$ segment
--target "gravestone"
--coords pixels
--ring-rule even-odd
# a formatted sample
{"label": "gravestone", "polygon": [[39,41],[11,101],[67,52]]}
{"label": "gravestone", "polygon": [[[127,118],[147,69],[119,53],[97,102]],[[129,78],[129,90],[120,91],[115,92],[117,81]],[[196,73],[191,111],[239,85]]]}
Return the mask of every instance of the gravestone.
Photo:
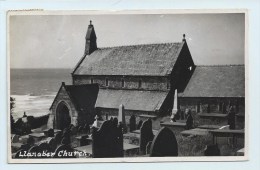
{"label": "gravestone", "polygon": [[228,113],[228,124],[230,129],[235,129],[235,123],[236,115],[235,110],[233,106],[231,106]]}
{"label": "gravestone", "polygon": [[71,142],[70,137],[69,137],[66,136],[62,138],[61,143],[61,144],[65,145],[69,145]]}
{"label": "gravestone", "polygon": [[77,133],[80,134],[83,132],[83,126],[79,126],[77,130]]}
{"label": "gravestone", "polygon": [[190,109],[187,114],[188,114],[186,122],[185,129],[188,130],[193,128],[193,118],[191,114],[191,113]]}
{"label": "gravestone", "polygon": [[220,156],[220,148],[219,150],[218,145],[207,145],[204,151],[204,155],[207,156]]}
{"label": "gravestone", "polygon": [[28,136],[30,137],[27,139],[27,144],[30,144],[28,145],[33,146],[35,142],[34,138],[32,136]]}
{"label": "gravestone", "polygon": [[27,144],[23,144],[20,149],[23,150],[27,151],[33,146],[28,144]]}
{"label": "gravestone", "polygon": [[145,154],[146,152],[146,147],[147,143],[153,140],[154,135],[152,129],[152,121],[153,120],[149,119],[145,121],[144,121],[140,129],[140,152],[141,154]]}
{"label": "gravestone", "polygon": [[77,134],[77,130],[75,126],[73,124],[70,128],[71,135],[76,135]]}
{"label": "gravestone", "polygon": [[89,144],[87,138],[89,136],[81,136],[80,141],[80,146],[84,146]]}
{"label": "gravestone", "polygon": [[55,135],[54,139],[58,145],[59,144],[61,143],[63,133],[61,132],[59,132]]}
{"label": "gravestone", "polygon": [[56,138],[49,138],[48,140],[47,138],[47,143],[51,151],[55,151],[56,148],[58,144],[56,140],[54,139]]}
{"label": "gravestone", "polygon": [[54,131],[51,127],[47,132],[47,137],[54,137]]}
{"label": "gravestone", "polygon": [[37,153],[40,153],[40,149],[39,146],[32,146],[28,151],[28,153],[36,153],[36,156],[29,156],[27,157],[31,159],[34,158],[41,158],[40,155],[39,157]]}
{"label": "gravestone", "polygon": [[162,128],[161,128],[153,140],[151,145],[150,152],[150,156],[153,157],[157,157],[174,156],[178,156],[178,144],[176,138],[174,134],[169,128],[165,127],[164,127]]}
{"label": "gravestone", "polygon": [[121,124],[125,124],[125,111],[124,106],[122,103],[119,107],[118,117],[118,121],[121,122],[123,123]]}
{"label": "gravestone", "polygon": [[19,138],[20,136],[15,134],[12,138],[12,143],[18,143],[19,142]]}
{"label": "gravestone", "polygon": [[136,119],[135,115],[131,115],[130,120],[130,132],[134,131],[135,129],[136,131]]}
{"label": "gravestone", "polygon": [[141,127],[143,123],[143,122],[144,121],[140,120],[137,126],[137,130],[139,130]]}
{"label": "gravestone", "polygon": [[69,128],[65,128],[63,131],[62,138],[66,137],[69,138],[70,138],[71,134],[71,132]]}
{"label": "gravestone", "polygon": [[[53,152],[52,151],[49,146],[48,143],[42,143],[38,145],[39,151],[41,153],[45,152],[45,153],[49,152]],[[47,154],[46,156],[40,156],[43,158],[47,158]]]}
{"label": "gravestone", "polygon": [[84,133],[89,134],[90,132],[90,128],[89,124],[85,123],[87,124],[85,124],[83,129]]}
{"label": "gravestone", "polygon": [[41,143],[38,145],[39,147],[40,152],[44,152],[43,151],[47,152],[51,151],[50,146],[49,147],[48,143]]}
{"label": "gravestone", "polygon": [[92,127],[92,136],[93,140],[92,147],[92,153],[94,158],[99,158],[118,157],[123,157],[123,137],[122,130],[121,128],[117,126],[118,122],[117,118],[113,118],[115,119],[111,119],[108,121],[104,121],[101,126],[100,129],[95,128],[97,127]]}

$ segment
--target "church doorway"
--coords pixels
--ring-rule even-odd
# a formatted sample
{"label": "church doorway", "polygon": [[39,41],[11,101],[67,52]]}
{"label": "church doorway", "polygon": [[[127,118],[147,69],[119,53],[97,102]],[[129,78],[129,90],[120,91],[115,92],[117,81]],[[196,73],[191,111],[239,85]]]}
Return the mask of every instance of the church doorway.
{"label": "church doorway", "polygon": [[71,123],[71,118],[69,113],[69,109],[68,108],[64,102],[63,102],[59,103],[59,104],[56,111],[57,119],[57,128],[62,130],[68,127],[69,127],[69,126]]}

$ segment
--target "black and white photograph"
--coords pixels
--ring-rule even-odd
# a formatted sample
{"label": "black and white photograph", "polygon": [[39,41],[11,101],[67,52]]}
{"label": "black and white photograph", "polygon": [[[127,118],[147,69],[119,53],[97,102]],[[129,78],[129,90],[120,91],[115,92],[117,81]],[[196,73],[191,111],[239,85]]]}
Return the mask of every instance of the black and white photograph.
{"label": "black and white photograph", "polygon": [[205,161],[209,160],[220,161],[228,161],[247,160],[248,150],[247,128],[248,124],[247,99],[247,10],[211,12],[207,11],[195,12],[180,12],[162,11],[95,12],[87,11],[76,12],[40,11],[22,12],[12,11],[8,12],[8,94],[9,103],[8,126],[8,163],[71,162],[117,162],[186,161]]}

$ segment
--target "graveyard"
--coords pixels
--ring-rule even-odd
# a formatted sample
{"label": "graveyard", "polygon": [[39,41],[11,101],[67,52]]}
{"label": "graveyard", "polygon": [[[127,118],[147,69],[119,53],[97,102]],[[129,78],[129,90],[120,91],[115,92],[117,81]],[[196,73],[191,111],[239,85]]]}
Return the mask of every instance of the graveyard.
{"label": "graveyard", "polygon": [[[124,106],[120,104],[118,116],[110,116],[106,115],[105,119],[96,115],[94,124],[76,127],[72,124],[62,130],[50,128],[45,130],[46,126],[36,129],[32,129],[30,133],[23,135],[11,134],[12,158],[17,159],[48,158],[105,158],[128,157],[172,157],[195,156],[243,156],[244,140],[244,131],[243,127],[236,126],[235,129],[230,129],[230,124],[223,125],[224,122],[218,125],[213,123],[219,123],[219,120],[203,120],[195,113],[190,113],[191,121],[188,118],[184,120],[178,119],[174,121],[173,116],[160,117],[161,118],[142,115],[138,117],[133,114],[127,122],[125,116]],[[207,125],[202,123],[208,122]]]}

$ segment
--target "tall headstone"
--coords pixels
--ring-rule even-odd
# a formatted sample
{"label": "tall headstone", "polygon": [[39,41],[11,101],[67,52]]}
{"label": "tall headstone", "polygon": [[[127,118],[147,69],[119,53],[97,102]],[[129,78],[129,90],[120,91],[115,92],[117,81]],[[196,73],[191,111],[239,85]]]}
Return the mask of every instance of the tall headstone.
{"label": "tall headstone", "polygon": [[146,154],[146,147],[147,143],[153,140],[154,136],[152,129],[152,121],[153,120],[149,119],[145,121],[144,121],[140,129],[140,154]]}
{"label": "tall headstone", "polygon": [[122,122],[122,124],[125,124],[125,111],[124,106],[122,103],[119,107],[118,120],[120,122]]}
{"label": "tall headstone", "polygon": [[93,142],[92,145],[92,153],[94,158],[100,158],[119,157],[123,157],[123,139],[122,128],[121,128],[117,126],[118,122],[117,118],[115,118],[108,121],[104,121],[101,126],[99,130],[95,127],[91,127],[93,128],[92,133]]}
{"label": "tall headstone", "polygon": [[174,156],[178,156],[178,144],[176,138],[174,134],[169,128],[165,127],[164,127],[162,128],[161,128],[153,140],[152,143],[150,150],[150,156],[153,157],[161,157]]}
{"label": "tall headstone", "polygon": [[131,115],[130,120],[130,132],[134,131],[135,129],[136,131],[136,119],[135,115]]}
{"label": "tall headstone", "polygon": [[171,118],[170,116],[171,120],[171,122],[176,122],[175,114],[176,115],[178,111],[177,105],[178,107],[177,98],[177,89],[175,89],[174,98],[173,106]]}

